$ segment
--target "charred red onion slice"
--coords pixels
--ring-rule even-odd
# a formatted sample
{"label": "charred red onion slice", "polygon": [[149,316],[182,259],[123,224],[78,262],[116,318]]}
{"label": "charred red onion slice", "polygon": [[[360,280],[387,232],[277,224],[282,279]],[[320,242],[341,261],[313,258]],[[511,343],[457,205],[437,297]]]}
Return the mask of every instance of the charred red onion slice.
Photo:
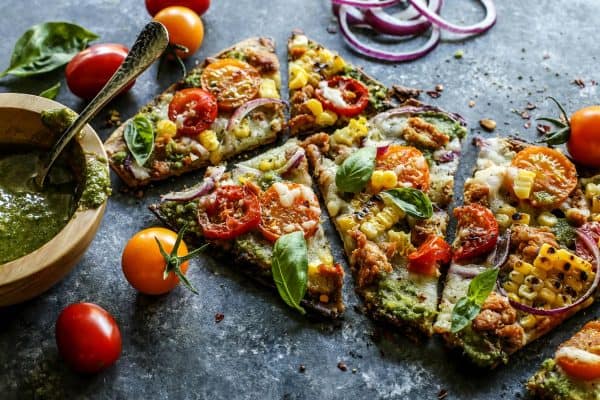
{"label": "charred red onion slice", "polygon": [[124,165],[125,169],[131,173],[135,179],[142,181],[150,178],[150,174],[148,170],[142,166],[141,166],[132,158],[130,154],[128,154],[124,161],[123,165]]}
{"label": "charred red onion slice", "polygon": [[287,102],[279,99],[267,98],[259,98],[250,101],[237,108],[231,117],[227,125],[227,131],[231,131],[246,115],[255,109],[264,105],[269,104],[280,104],[287,107]]}
{"label": "charred red onion slice", "polygon": [[480,0],[486,10],[486,15],[483,20],[475,24],[467,26],[462,26],[451,23],[442,18],[437,12],[433,11],[421,0],[408,0],[410,4],[434,25],[444,30],[459,34],[479,34],[484,32],[493,26],[496,21],[496,10],[492,0]]}
{"label": "charred red onion slice", "polygon": [[346,6],[341,6],[339,13],[338,22],[342,33],[346,41],[354,50],[363,55],[387,61],[398,62],[413,60],[421,57],[433,50],[439,42],[440,36],[440,32],[438,28],[433,28],[429,40],[421,47],[415,50],[404,52],[390,52],[378,49],[363,43],[359,40],[349,28],[347,14]]}
{"label": "charred red onion slice", "polygon": [[376,0],[332,0],[333,5],[334,4],[358,7],[360,8],[381,7],[387,7],[392,6],[400,2],[400,0],[380,0],[382,1]]}
{"label": "charred red onion slice", "polygon": [[[510,299],[509,300],[510,304],[515,308],[524,312],[536,315],[550,316],[557,315],[568,311],[578,306],[592,296],[597,288],[600,281],[600,255],[597,244],[587,235],[578,229],[577,232],[578,236],[593,255],[595,266],[596,266],[594,280],[586,292],[574,302],[572,304],[562,307],[548,310],[535,308]],[[507,296],[506,292],[498,280],[497,288],[503,296]]]}
{"label": "charred red onion slice", "polygon": [[161,201],[190,201],[207,194],[212,190],[223,175],[225,171],[225,167],[221,166],[210,168],[210,174],[204,178],[203,182],[194,186],[187,190],[178,192],[172,192],[161,196]]}
{"label": "charred red onion slice", "polygon": [[[389,14],[382,8],[369,8],[364,11],[364,21],[373,27],[377,31],[381,33],[397,36],[402,36],[420,34],[426,31],[431,26],[431,22],[426,18],[420,15],[418,18],[410,20],[404,20]],[[430,0],[428,7],[437,13],[438,13],[442,5],[442,0]]]}
{"label": "charred red onion slice", "polygon": [[494,251],[490,253],[485,263],[487,265],[492,265],[489,267],[482,265],[470,264],[462,265],[452,262],[448,271],[449,274],[456,274],[466,278],[473,278],[487,269],[492,268],[500,268],[507,262],[510,245],[511,232],[508,228],[503,235],[499,237]]}
{"label": "charred red onion slice", "polygon": [[298,167],[300,163],[304,158],[305,154],[304,150],[300,149],[298,149],[289,159],[284,166],[283,166],[276,171],[280,173],[281,174],[285,174]]}

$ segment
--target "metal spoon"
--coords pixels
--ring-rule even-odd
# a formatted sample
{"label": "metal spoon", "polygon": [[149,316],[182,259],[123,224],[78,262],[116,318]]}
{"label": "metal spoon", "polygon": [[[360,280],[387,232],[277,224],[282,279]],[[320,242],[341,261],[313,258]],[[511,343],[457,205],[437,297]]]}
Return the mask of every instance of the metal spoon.
{"label": "metal spoon", "polygon": [[75,135],[111,100],[125,87],[150,66],[166,50],[169,40],[168,33],[165,27],[159,23],[154,21],[147,24],[137,38],[131,50],[120,67],[101,90],[85,108],[74,122],[64,131],[59,139],[53,146],[47,159],[39,166],[35,180],[39,188],[43,187],[45,179],[50,169],[60,154]]}

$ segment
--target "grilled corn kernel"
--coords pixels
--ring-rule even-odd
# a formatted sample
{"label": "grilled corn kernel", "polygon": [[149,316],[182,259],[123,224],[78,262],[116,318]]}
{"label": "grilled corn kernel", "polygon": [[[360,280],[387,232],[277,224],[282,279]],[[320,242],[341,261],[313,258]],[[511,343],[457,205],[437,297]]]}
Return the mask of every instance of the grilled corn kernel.
{"label": "grilled corn kernel", "polygon": [[511,218],[513,223],[518,223],[526,225],[530,224],[529,223],[531,218],[529,214],[520,212],[515,212],[517,213],[512,214]]}
{"label": "grilled corn kernel", "polygon": [[293,64],[290,68],[290,74],[289,89],[299,89],[305,86],[308,82],[309,77],[307,72],[299,65]]}
{"label": "grilled corn kernel", "polygon": [[337,216],[340,210],[340,200],[336,199],[327,202],[327,209],[330,216],[333,217]]}
{"label": "grilled corn kernel", "polygon": [[525,279],[525,275],[517,271],[513,270],[509,273],[509,279],[513,282],[519,284],[523,283],[524,279]]}
{"label": "grilled corn kernel", "polygon": [[533,315],[529,314],[520,319],[519,324],[525,329],[529,329],[534,328],[537,322],[537,318]]}
{"label": "grilled corn kernel", "polygon": [[317,117],[321,114],[323,113],[323,107],[320,101],[316,99],[313,98],[306,101],[304,104],[311,112],[315,117]]}
{"label": "grilled corn kernel", "polygon": [[517,292],[520,297],[528,300],[531,301],[535,300],[537,296],[537,292],[534,291],[530,286],[526,284],[523,284],[519,286],[518,292]]}
{"label": "grilled corn kernel", "polygon": [[504,283],[503,286],[506,291],[510,293],[517,293],[519,289],[519,284],[516,283],[512,281],[508,281]]}
{"label": "grilled corn kernel", "polygon": [[499,226],[504,229],[508,228],[512,223],[512,220],[508,215],[504,214],[498,214],[496,215],[496,219],[497,221]]}
{"label": "grilled corn kernel", "polygon": [[175,136],[177,132],[177,128],[175,122],[168,119],[162,119],[157,122],[156,127],[156,131],[158,136],[166,139]]}
{"label": "grilled corn kernel", "polygon": [[412,244],[410,234],[402,231],[398,232],[391,229],[388,233],[388,238],[390,242],[395,243],[397,247],[396,249],[397,253],[403,256],[406,256],[416,250]]}
{"label": "grilled corn kernel", "polygon": [[367,238],[372,240],[376,238],[378,235],[380,231],[379,227],[374,223],[370,221],[366,221],[361,224],[360,229],[367,237]]}
{"label": "grilled corn kernel", "polygon": [[397,184],[397,175],[393,171],[389,171],[375,170],[371,178],[371,186],[376,192],[387,189],[395,188]]}
{"label": "grilled corn kernel", "polygon": [[233,133],[235,137],[240,139],[249,137],[251,133],[249,125],[247,122],[241,122],[233,129]]}
{"label": "grilled corn kernel", "polygon": [[317,54],[318,58],[321,63],[326,64],[332,63],[334,59],[334,55],[331,51],[324,48],[321,48],[317,50]]}
{"label": "grilled corn kernel", "polygon": [[516,177],[513,181],[513,190],[517,198],[522,199],[528,199],[530,195],[536,175],[535,172],[522,169],[519,169]]}
{"label": "grilled corn kernel", "polygon": [[278,89],[276,83],[273,79],[266,78],[262,80],[259,89],[259,96],[263,98],[270,98],[279,99],[280,97]]}
{"label": "grilled corn kernel", "polygon": [[556,295],[553,291],[546,287],[544,287],[539,291],[538,296],[541,299],[547,304],[551,304],[555,303]]}
{"label": "grilled corn kernel", "polygon": [[307,271],[309,276],[314,276],[319,274],[319,263],[309,263],[308,266],[308,271]]}
{"label": "grilled corn kernel", "polygon": [[508,294],[508,298],[513,301],[516,302],[520,302],[520,300],[519,296],[515,293],[509,292]]}
{"label": "grilled corn kernel", "polygon": [[507,204],[502,204],[498,209],[497,213],[500,214],[505,214],[509,216],[511,216],[517,212],[516,208]]}
{"label": "grilled corn kernel", "polygon": [[585,188],[585,195],[588,199],[592,199],[593,197],[598,196],[600,195],[600,185],[592,183],[588,183]]}
{"label": "grilled corn kernel", "polygon": [[531,272],[531,275],[528,275],[535,277],[540,280],[543,280],[547,278],[547,273],[544,269],[540,268],[534,267]]}
{"label": "grilled corn kernel", "polygon": [[537,218],[538,225],[551,227],[557,224],[558,220],[558,218],[553,214],[545,211],[544,213],[543,211]]}
{"label": "grilled corn kernel", "polygon": [[524,275],[529,275],[534,267],[532,265],[521,260],[517,260],[519,261],[516,261],[514,266],[513,268],[514,270],[519,272]]}
{"label": "grilled corn kernel", "polygon": [[320,126],[330,126],[335,124],[338,118],[336,114],[333,112],[328,110],[324,110],[320,115],[316,117],[316,123]]}
{"label": "grilled corn kernel", "polygon": [[220,152],[214,151],[210,153],[209,157],[209,161],[214,165],[215,165],[219,164],[222,160],[222,155]]}
{"label": "grilled corn kernel", "polygon": [[356,223],[353,216],[351,215],[341,215],[343,216],[337,217],[336,221],[340,230],[344,233],[348,233],[346,232],[353,230],[356,225]]}
{"label": "grilled corn kernel", "polygon": [[570,274],[571,275],[567,275],[565,280],[565,284],[573,289],[577,292],[580,292],[583,288],[583,283],[576,277]]}
{"label": "grilled corn kernel", "polygon": [[217,150],[219,147],[219,142],[215,132],[211,130],[205,130],[199,134],[198,138],[201,145],[211,152]]}
{"label": "grilled corn kernel", "polygon": [[591,264],[585,260],[573,254],[565,249],[558,249],[554,248],[545,242],[541,247],[538,255],[534,261],[534,266],[546,270],[554,269],[561,270],[565,272],[569,272],[572,269],[583,271],[591,274],[593,273]]}
{"label": "grilled corn kernel", "polygon": [[[536,292],[542,289],[544,285],[543,280],[539,276],[535,275],[527,275],[524,280],[524,284],[528,285],[532,290]],[[534,267],[533,273],[535,274],[536,273],[536,269]],[[545,271],[542,272],[545,274]]]}
{"label": "grilled corn kernel", "polygon": [[270,158],[266,158],[266,159],[261,160],[258,165],[259,170],[260,170],[264,172],[272,170],[275,166],[275,164],[274,160]]}

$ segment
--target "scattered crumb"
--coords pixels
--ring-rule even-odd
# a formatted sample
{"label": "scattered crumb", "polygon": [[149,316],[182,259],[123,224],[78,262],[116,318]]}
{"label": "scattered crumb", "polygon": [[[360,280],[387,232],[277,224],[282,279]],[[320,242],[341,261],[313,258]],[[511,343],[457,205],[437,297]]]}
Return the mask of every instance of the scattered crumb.
{"label": "scattered crumb", "polygon": [[444,86],[441,84],[437,84],[435,87],[435,91],[440,92],[442,92],[444,90]]}
{"label": "scattered crumb", "polygon": [[352,368],[352,372],[354,375],[357,371],[357,369],[356,368]]}
{"label": "scattered crumb", "polygon": [[442,400],[445,399],[448,395],[448,391],[446,389],[442,389],[438,392],[437,396],[438,400]]}
{"label": "scattered crumb", "polygon": [[345,363],[342,361],[341,361],[337,364],[337,368],[344,372],[348,371],[347,370],[347,367]]}
{"label": "scattered crumb", "polygon": [[475,105],[476,104],[475,101],[471,100],[468,102],[468,106],[471,108],[473,108]]}
{"label": "scattered crumb", "polygon": [[333,34],[337,33],[337,24],[333,23],[331,23],[327,26],[326,30],[328,33]]}
{"label": "scattered crumb", "polygon": [[393,95],[402,103],[410,99],[415,99],[419,98],[423,90],[414,88],[407,87],[400,85],[393,85],[392,87],[393,91]]}
{"label": "scattered crumb", "polygon": [[304,364],[300,364],[298,370],[300,373],[304,373],[306,370],[306,368]]}
{"label": "scattered crumb", "polygon": [[215,316],[215,323],[220,323],[224,318],[225,317],[223,313],[216,313]]}
{"label": "scattered crumb", "polygon": [[426,91],[427,95],[428,95],[432,98],[436,99],[440,97],[441,95],[441,93],[437,91],[433,90],[434,91]]}
{"label": "scattered crumb", "polygon": [[529,129],[531,126],[531,121],[527,121],[524,125],[524,128]]}
{"label": "scattered crumb", "polygon": [[535,104],[528,102],[525,108],[527,109],[525,110],[533,110],[537,108],[537,106]]}
{"label": "scattered crumb", "polygon": [[462,59],[464,55],[464,51],[462,50],[457,50],[454,54],[454,58],[457,59]]}
{"label": "scattered crumb", "polygon": [[479,122],[481,127],[490,132],[494,131],[497,125],[496,121],[495,121],[491,119],[481,119]]}
{"label": "scattered crumb", "polygon": [[106,127],[117,127],[121,125],[122,123],[121,119],[120,114],[117,110],[113,109],[112,109],[108,111],[107,116],[105,123]]}
{"label": "scattered crumb", "polygon": [[550,58],[550,54],[547,52],[546,51],[543,55],[543,59],[546,60]]}
{"label": "scattered crumb", "polygon": [[519,115],[520,115],[522,119],[527,119],[527,120],[531,118],[530,113],[526,111],[522,111]]}
{"label": "scattered crumb", "polygon": [[585,88],[585,83],[582,78],[577,78],[573,80],[572,83],[576,85],[581,89]]}
{"label": "scattered crumb", "polygon": [[550,125],[540,124],[538,124],[536,128],[536,129],[539,134],[544,135],[548,134],[551,130],[552,129]]}

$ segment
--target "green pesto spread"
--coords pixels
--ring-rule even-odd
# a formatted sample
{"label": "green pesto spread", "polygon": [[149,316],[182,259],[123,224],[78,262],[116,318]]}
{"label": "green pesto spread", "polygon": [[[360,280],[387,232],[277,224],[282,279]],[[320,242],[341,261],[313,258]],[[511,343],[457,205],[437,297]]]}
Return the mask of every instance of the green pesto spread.
{"label": "green pesto spread", "polygon": [[0,264],[14,260],[27,254],[42,246],[52,238],[66,225],[74,211],[75,205],[76,182],[69,168],[60,160],[54,165],[49,174],[43,191],[39,191],[32,180],[41,152],[28,150],[24,152],[15,152],[0,154]]}
{"label": "green pesto spread", "polygon": [[49,129],[57,133],[63,132],[67,128],[76,120],[77,114],[71,110],[66,108],[60,108],[58,109],[46,110],[41,113],[41,119],[43,124]]}
{"label": "green pesto spread", "polygon": [[420,322],[430,320],[437,314],[436,310],[419,300],[419,294],[414,285],[410,281],[391,278],[387,278],[380,281],[377,294],[384,309],[392,315],[406,321]]}
{"label": "green pesto spread", "polygon": [[467,133],[467,129],[458,122],[454,120],[443,114],[438,113],[434,112],[426,112],[418,116],[428,123],[433,125],[441,132],[449,136],[450,139],[458,138],[461,139],[465,137]]}
{"label": "green pesto spread", "polygon": [[99,158],[94,155],[86,155],[85,174],[85,182],[79,204],[81,209],[91,209],[96,208],[103,204],[111,193],[111,186],[108,168],[105,160]]}
{"label": "green pesto spread", "polygon": [[567,375],[558,367],[553,359],[548,359],[543,362],[542,367],[527,383],[528,389],[540,397],[561,400],[596,400],[600,399],[600,382],[596,381],[588,382],[580,381],[571,378]]}
{"label": "green pesto spread", "polygon": [[462,347],[465,355],[477,365],[484,367],[489,367],[494,366],[500,363],[506,363],[508,360],[508,354],[501,349],[501,344],[491,340],[484,335],[473,332],[471,328],[467,327],[460,332],[459,339],[462,343]]}

